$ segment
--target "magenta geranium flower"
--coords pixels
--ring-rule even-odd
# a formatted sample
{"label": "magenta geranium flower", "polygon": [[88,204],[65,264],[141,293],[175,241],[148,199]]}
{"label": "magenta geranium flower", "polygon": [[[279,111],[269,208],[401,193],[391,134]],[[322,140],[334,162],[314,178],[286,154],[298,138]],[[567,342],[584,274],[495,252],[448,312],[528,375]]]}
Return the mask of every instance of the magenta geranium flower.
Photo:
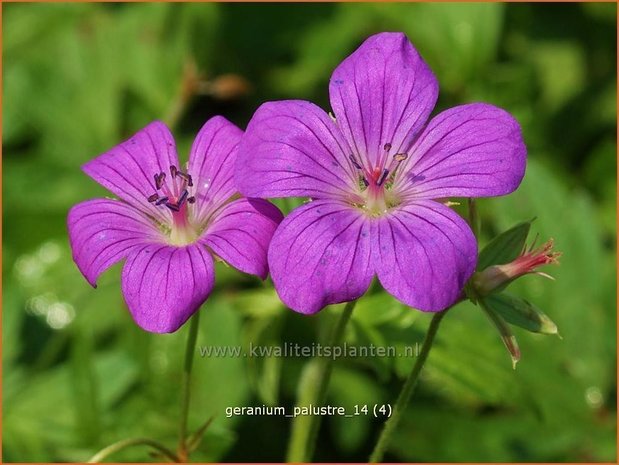
{"label": "magenta geranium flower", "polygon": [[452,304],[475,269],[477,254],[476,240],[464,220],[439,200],[450,197],[480,197],[502,195],[515,190],[523,178],[527,154],[518,122],[504,110],[487,104],[477,103],[452,108],[427,121],[438,97],[438,84],[434,75],[403,33],[382,33],[369,38],[334,70],[329,88],[335,119],[308,101],[269,102],[257,109],[239,146],[236,175],[237,185],[244,195],[259,197],[309,196],[312,201],[294,210],[279,226],[269,247],[269,264],[274,284],[282,300],[293,309],[303,313],[314,313],[328,304],[354,300],[365,292],[374,276],[400,301],[423,311],[440,311]]}
{"label": "magenta geranium flower", "polygon": [[126,258],[122,273],[122,289],[126,303],[136,323],[145,330],[159,333],[175,331],[192,315],[207,298],[214,285],[214,257],[219,257],[239,270],[265,278],[268,274],[267,255],[268,244],[282,216],[277,208],[265,200],[239,198],[233,180],[237,149],[243,131],[221,117],[214,117],[203,126],[193,144],[186,170],[180,169],[174,140],[168,128],[162,122],[153,122],[125,142],[84,165],[86,173],[121,199],[95,199],[82,202],[71,209],[68,216],[69,237],[75,262],[89,283],[95,287],[98,276],[114,263]]}

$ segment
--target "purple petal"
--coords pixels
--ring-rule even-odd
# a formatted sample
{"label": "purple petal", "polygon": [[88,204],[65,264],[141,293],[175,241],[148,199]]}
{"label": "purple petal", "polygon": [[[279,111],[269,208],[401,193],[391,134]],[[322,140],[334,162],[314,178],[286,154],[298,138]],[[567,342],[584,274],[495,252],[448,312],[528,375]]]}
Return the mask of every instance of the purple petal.
{"label": "purple petal", "polygon": [[236,165],[237,148],[243,132],[233,124],[221,116],[212,118],[204,124],[196,137],[190,152],[188,171],[193,180],[196,202],[191,210],[194,217],[199,224],[203,221],[217,208],[237,191],[233,181],[234,170]]}
{"label": "purple petal", "polygon": [[329,84],[330,98],[338,123],[351,146],[361,158],[366,157],[372,167],[378,164],[379,157],[385,156],[385,144],[391,144],[390,155],[408,151],[414,137],[426,122],[436,102],[438,94],[438,83],[432,72],[403,33],[380,33],[369,38],[351,55],[342,62],[333,73]]}
{"label": "purple petal", "polygon": [[201,241],[210,248],[220,257],[228,263],[241,271],[259,276],[264,280],[268,274],[267,254],[269,244],[276,228],[283,218],[282,213],[273,205],[265,200],[259,199],[247,199],[243,198],[226,205],[209,224]]}
{"label": "purple petal", "polygon": [[174,139],[166,125],[156,120],[138,132],[131,138],[82,166],[86,173],[100,184],[136,208],[156,218],[162,222],[169,223],[171,217],[167,209],[157,208],[148,202],[147,198],[155,192],[154,175],[160,172],[165,172],[168,176],[171,165],[178,166],[178,161]]}
{"label": "purple petal", "polygon": [[109,199],[95,199],[80,203],[71,208],[68,215],[68,229],[73,258],[79,269],[91,285],[95,288],[98,276],[112,265],[127,256],[131,250],[144,244],[163,240],[162,236],[151,221],[146,218],[133,208],[123,202]]}
{"label": "purple petal", "polygon": [[363,213],[343,203],[325,200],[317,200],[297,208],[284,220],[276,231],[269,249],[269,264],[274,285],[282,301],[292,309],[305,314],[313,314],[329,304],[350,301],[360,297],[368,288],[373,276],[370,260],[370,235],[371,223]]}
{"label": "purple petal", "polygon": [[398,299],[406,304],[423,311],[440,311],[454,303],[460,296],[464,285],[473,272],[476,264],[477,252],[476,240],[466,222],[452,210],[434,201],[422,200],[401,207],[377,221],[378,236],[373,244],[377,255],[376,270],[379,279],[384,288]]}
{"label": "purple petal", "polygon": [[129,254],[122,273],[122,290],[129,309],[136,323],[145,330],[156,333],[167,333],[176,331],[206,300],[214,285],[214,269],[213,260],[208,251],[200,243],[184,247],[174,247],[156,244],[149,244],[133,251]]}
{"label": "purple petal", "polygon": [[394,188],[414,194],[416,198],[475,197],[495,196],[510,193],[516,189],[524,176],[526,163],[526,148],[524,144],[520,127],[516,120],[506,111],[488,104],[477,103],[454,107],[439,114],[429,123],[412,148],[410,156],[403,168]]}
{"label": "purple petal", "polygon": [[346,196],[356,184],[356,175],[348,157],[351,153],[338,128],[325,112],[313,104],[303,101],[280,101],[266,103],[260,106],[252,118],[239,147],[236,176],[236,182],[241,193],[249,197],[286,197],[295,196],[321,198],[328,198]]}

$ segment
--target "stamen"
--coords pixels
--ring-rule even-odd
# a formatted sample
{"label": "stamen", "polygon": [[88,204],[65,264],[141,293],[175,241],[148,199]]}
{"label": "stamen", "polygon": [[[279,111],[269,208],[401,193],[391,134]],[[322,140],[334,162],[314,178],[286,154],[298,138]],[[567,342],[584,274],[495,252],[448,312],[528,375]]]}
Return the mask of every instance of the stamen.
{"label": "stamen", "polygon": [[377,186],[381,186],[387,177],[389,173],[389,170],[384,168],[380,177],[377,182]]}
{"label": "stamen", "polygon": [[369,185],[369,183],[365,177],[364,176],[361,180],[365,186],[366,187],[370,186]]}
{"label": "stamen", "polygon": [[156,188],[158,191],[162,187],[166,177],[166,174],[163,172],[158,173],[160,174],[155,174],[154,177]]}
{"label": "stamen", "polygon": [[187,199],[188,197],[188,191],[185,189],[181,195],[177,203],[177,206],[180,208]]}
{"label": "stamen", "polygon": [[175,212],[181,211],[179,205],[171,203],[170,204],[169,202],[165,204],[169,209]]}
{"label": "stamen", "polygon": [[391,143],[386,143],[383,148],[386,152],[390,151],[392,147]]}
{"label": "stamen", "polygon": [[191,175],[181,171],[175,166],[171,165],[169,169],[172,181],[165,184],[166,177],[166,173],[160,172],[154,175],[155,184],[158,191],[161,190],[162,194],[158,192],[149,196],[147,200],[157,206],[164,205],[173,212],[181,212],[185,203],[196,203],[195,197],[191,196],[187,188],[193,186],[193,180]]}
{"label": "stamen", "polygon": [[177,170],[176,175],[180,177],[186,181],[188,186],[191,187],[193,186],[193,183],[191,175],[184,173],[180,171],[178,171]]}
{"label": "stamen", "polygon": [[363,169],[362,167],[357,161],[354,156],[355,155],[351,155],[353,154],[349,155],[349,158],[352,163],[358,170],[362,170]]}
{"label": "stamen", "polygon": [[393,175],[395,175],[395,171],[396,171],[400,164],[408,158],[408,154],[406,153],[398,153],[394,155],[392,160],[387,169]]}
{"label": "stamen", "polygon": [[393,158],[395,161],[399,163],[407,159],[408,158],[408,154],[406,153],[397,153],[399,154],[395,154]]}

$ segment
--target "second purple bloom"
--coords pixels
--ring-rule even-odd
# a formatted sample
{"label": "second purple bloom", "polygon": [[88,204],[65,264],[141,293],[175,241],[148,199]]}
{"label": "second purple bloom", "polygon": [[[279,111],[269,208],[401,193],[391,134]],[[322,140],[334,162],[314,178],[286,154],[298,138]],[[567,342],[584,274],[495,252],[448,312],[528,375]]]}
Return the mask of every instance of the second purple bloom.
{"label": "second purple bloom", "polygon": [[477,240],[464,220],[438,200],[449,197],[482,197],[508,194],[517,188],[525,174],[526,150],[518,122],[504,110],[487,104],[475,103],[448,109],[427,122],[438,98],[438,84],[435,76],[403,33],[381,33],[369,38],[336,68],[330,80],[329,93],[335,119],[309,101],[282,101],[265,103],[256,111],[239,146],[236,181],[242,194],[253,197],[311,197],[312,201],[294,210],[277,228],[269,249],[269,265],[274,284],[282,300],[295,311],[312,314],[329,304],[355,300],[365,293],[375,275],[387,291],[403,302],[422,311],[441,311],[456,301],[476,266]]}

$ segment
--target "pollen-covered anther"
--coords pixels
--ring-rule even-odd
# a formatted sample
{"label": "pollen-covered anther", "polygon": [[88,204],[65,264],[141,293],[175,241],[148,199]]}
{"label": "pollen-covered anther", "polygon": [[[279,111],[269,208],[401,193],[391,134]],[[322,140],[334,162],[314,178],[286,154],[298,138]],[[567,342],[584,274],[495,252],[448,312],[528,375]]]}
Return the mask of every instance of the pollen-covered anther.
{"label": "pollen-covered anther", "polygon": [[393,158],[396,162],[401,162],[407,159],[408,158],[408,154],[406,153],[397,153],[399,154],[395,154]]}

